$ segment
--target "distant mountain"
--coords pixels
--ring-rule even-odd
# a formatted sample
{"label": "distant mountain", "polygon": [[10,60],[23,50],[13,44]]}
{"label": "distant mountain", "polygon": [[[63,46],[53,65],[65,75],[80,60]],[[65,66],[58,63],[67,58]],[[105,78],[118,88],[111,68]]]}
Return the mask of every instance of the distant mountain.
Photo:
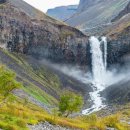
{"label": "distant mountain", "polygon": [[106,25],[111,23],[111,19],[112,21],[127,5],[130,0],[81,0],[77,11],[77,14],[72,17],[65,22],[69,24],[69,25],[80,28],[81,30],[85,31],[90,34],[94,32],[97,32],[99,27],[103,25]]}
{"label": "distant mountain", "polygon": [[70,6],[65,6],[57,7],[53,9],[49,9],[47,12],[48,15],[56,19],[64,21],[65,20],[69,18],[74,14],[76,13],[78,6],[79,5],[68,5]]}

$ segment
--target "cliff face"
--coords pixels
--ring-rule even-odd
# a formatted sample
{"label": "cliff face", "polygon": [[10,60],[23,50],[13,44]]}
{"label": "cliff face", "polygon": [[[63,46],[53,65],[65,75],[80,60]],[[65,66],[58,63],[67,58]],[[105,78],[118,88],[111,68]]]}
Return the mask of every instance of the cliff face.
{"label": "cliff face", "polygon": [[38,17],[39,13],[34,17],[28,15],[28,11],[24,10],[23,6],[19,5],[15,6],[16,4],[13,7],[11,1],[11,5],[9,1],[9,3],[0,5],[0,34],[1,32],[0,39],[0,46],[8,49],[11,51],[19,52],[31,55],[38,58],[47,58],[57,62],[76,63],[82,64],[86,62],[85,60],[86,54],[86,46],[88,38],[82,33],[76,29],[66,25],[63,23],[57,21],[43,14],[43,17],[40,19],[36,19],[34,18]]}
{"label": "cliff face", "polygon": [[[103,92],[104,97],[106,98],[109,103],[120,103],[118,104],[128,103],[130,100],[130,77],[129,73],[130,59],[130,1],[127,6],[118,14],[116,18],[112,20],[112,24],[105,28],[104,31],[103,35],[105,35],[107,36],[109,41],[108,43],[109,49],[108,56],[111,57],[111,61],[110,61],[110,57],[109,60],[110,62],[114,61],[113,62],[117,61],[121,63],[122,66],[123,64],[123,74],[126,76],[118,83],[114,84],[109,87]],[[120,70],[122,70],[121,67]],[[113,54],[113,58],[112,56]]]}
{"label": "cliff face", "polygon": [[49,9],[47,12],[48,15],[56,19],[64,21],[65,20],[69,18],[74,14],[76,13],[77,9],[78,6],[76,5],[68,5],[70,6],[65,6],[57,7],[53,9]]}
{"label": "cliff face", "polygon": [[118,15],[113,21],[111,25],[110,25],[106,28],[104,28],[104,33],[102,34],[107,36],[109,41],[109,45],[111,49],[109,49],[111,53],[112,53],[110,57],[112,57],[113,54],[113,62],[115,58],[116,60],[120,61],[124,61],[123,56],[126,55],[130,54],[130,21],[129,23],[130,19],[130,1],[124,10],[121,11]]}

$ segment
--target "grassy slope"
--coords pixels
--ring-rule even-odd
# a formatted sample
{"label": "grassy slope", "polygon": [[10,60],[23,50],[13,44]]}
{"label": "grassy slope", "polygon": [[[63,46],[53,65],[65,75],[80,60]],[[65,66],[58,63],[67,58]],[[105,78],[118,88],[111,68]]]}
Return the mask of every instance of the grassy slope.
{"label": "grassy slope", "polygon": [[[75,128],[81,129],[84,130],[105,130],[107,126],[108,127],[113,127],[117,129],[118,130],[129,130],[130,128],[130,126],[126,123],[129,122],[130,110],[130,105],[129,107],[127,106],[125,110],[118,111],[118,112],[112,115],[104,117],[98,117],[95,115],[84,116],[80,117],[72,118],[65,118],[59,117],[55,114],[50,115],[45,111],[39,107],[32,104],[28,102],[29,103],[25,103],[24,100],[17,98],[15,100],[8,102],[1,107],[0,112],[0,128],[2,128],[4,130],[28,130],[27,124],[33,125],[39,123],[37,122],[42,122],[47,121],[52,124],[56,125],[60,125],[64,127]],[[122,123],[121,121],[122,119]]]}
{"label": "grassy slope", "polygon": [[[29,94],[35,98],[39,101],[47,105],[52,105],[57,104],[57,101],[55,97],[60,94],[60,85],[58,77],[54,74],[44,68],[44,66],[41,68],[36,69],[38,70],[34,70],[34,68],[25,60],[23,55],[19,55],[14,53],[10,53],[6,51],[2,50],[0,50],[1,55],[0,57],[0,61],[1,63],[6,65],[11,69],[16,72],[17,76],[17,79],[22,82],[25,87],[23,89]],[[55,95],[51,93],[56,93]],[[58,89],[59,91],[57,91]]]}

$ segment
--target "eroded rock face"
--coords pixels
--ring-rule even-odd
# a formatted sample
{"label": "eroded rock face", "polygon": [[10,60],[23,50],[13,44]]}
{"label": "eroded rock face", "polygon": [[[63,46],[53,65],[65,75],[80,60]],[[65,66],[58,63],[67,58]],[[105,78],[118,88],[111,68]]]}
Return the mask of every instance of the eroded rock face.
{"label": "eroded rock face", "polygon": [[130,53],[130,42],[126,40],[122,39],[120,40],[116,39],[114,40],[110,40],[108,43],[108,63],[109,65],[118,63],[123,64],[124,64],[125,61],[123,59],[124,55],[126,55]]}
{"label": "eroded rock face", "polygon": [[17,8],[9,4],[7,5],[3,5],[0,9],[0,46],[5,48],[6,46],[8,50],[22,53],[31,55],[37,58],[45,58],[50,59],[56,62],[75,63],[82,64],[86,64],[86,50],[88,39],[85,35],[76,29],[61,23],[57,24],[54,20],[50,20],[55,22],[47,22],[50,21],[46,19],[44,20],[31,19],[25,12],[23,12]]}
{"label": "eroded rock face", "polygon": [[108,37],[108,62],[111,64],[116,63],[120,63],[124,64],[125,61],[126,63],[126,59],[124,59],[125,55],[126,55],[130,54],[130,26],[127,27],[120,32],[111,34],[106,36]]}

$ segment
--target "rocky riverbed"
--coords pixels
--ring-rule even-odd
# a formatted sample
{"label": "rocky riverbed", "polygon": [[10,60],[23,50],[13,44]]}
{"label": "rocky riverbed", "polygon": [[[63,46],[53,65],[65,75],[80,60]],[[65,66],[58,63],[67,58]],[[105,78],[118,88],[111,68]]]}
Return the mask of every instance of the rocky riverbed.
{"label": "rocky riverbed", "polygon": [[47,122],[43,123],[37,125],[29,126],[30,130],[71,130],[73,129],[65,128],[64,128],[60,126],[56,126],[52,125]]}
{"label": "rocky riverbed", "polygon": [[[71,129],[62,127],[57,125],[57,126],[52,125],[47,122],[43,123],[37,125],[29,126],[30,130],[79,130],[77,129]],[[106,130],[117,130],[114,128],[106,128]],[[97,128],[96,130],[98,130]]]}

